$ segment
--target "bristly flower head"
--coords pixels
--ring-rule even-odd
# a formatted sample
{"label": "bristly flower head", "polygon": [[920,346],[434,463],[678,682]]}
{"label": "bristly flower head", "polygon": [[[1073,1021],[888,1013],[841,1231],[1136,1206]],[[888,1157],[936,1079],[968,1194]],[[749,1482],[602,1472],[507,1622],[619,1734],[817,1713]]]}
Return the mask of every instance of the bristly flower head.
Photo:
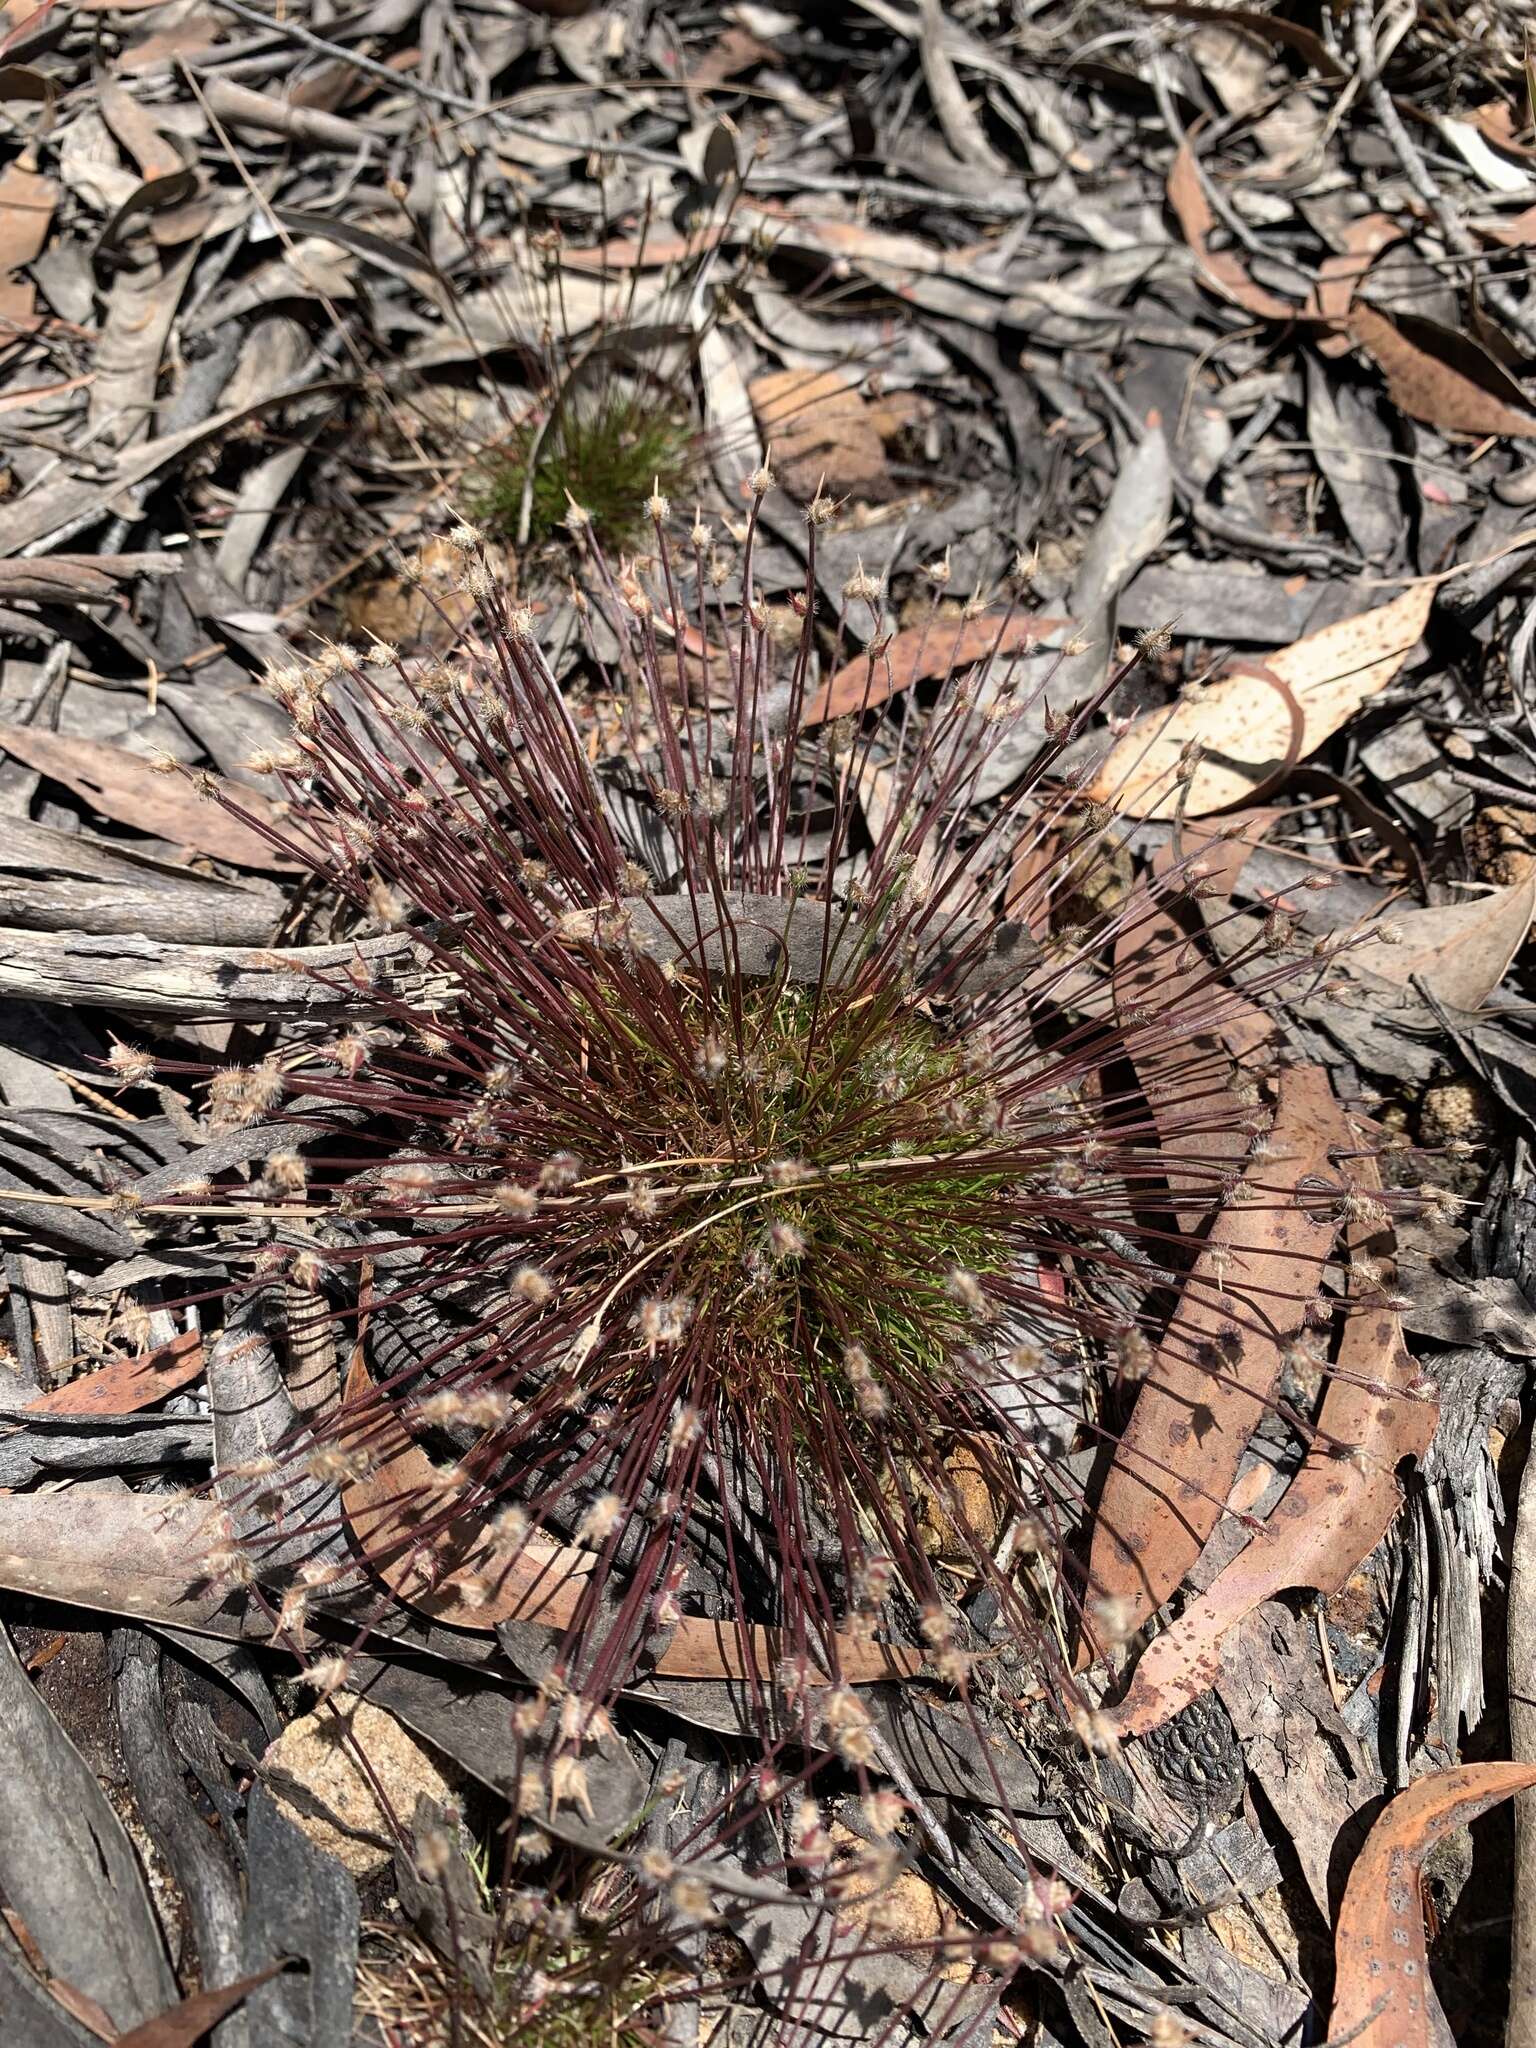
{"label": "bristly flower head", "polygon": [[[329,985],[359,1023],[219,1083],[220,1116],[247,1122],[302,1094],[308,1178],[282,1153],[253,1195],[294,1201],[303,1229],[272,1260],[331,1305],[355,1359],[351,1398],[291,1447],[296,1499],[313,1501],[316,1443],[346,1442],[362,1475],[405,1433],[434,1474],[376,1485],[364,1551],[447,1573],[468,1556],[485,1622],[534,1609],[557,1624],[562,1682],[608,1697],[691,1628],[771,1714],[894,1668],[929,1668],[964,1691],[997,1643],[1036,1645],[1035,1677],[1073,1689],[1058,1643],[1073,1587],[1054,1567],[1077,1488],[1065,1455],[1082,1425],[1084,1377],[1159,1330],[1157,1291],[1230,1170],[1207,1085],[1174,1102],[1181,1052],[1221,1021],[1225,984],[1180,978],[1178,1008],[1114,1012],[1100,968],[1115,938],[1159,927],[1187,880],[1180,862],[1086,926],[1058,914],[1113,847],[1116,819],[1049,772],[1096,706],[1047,706],[1051,659],[989,658],[919,716],[886,717],[878,641],[862,702],[819,691],[814,562],[786,675],[750,591],[761,476],[751,482],[740,613],[729,616],[701,570],[690,615],[658,511],[659,555],[611,570],[589,538],[588,598],[622,653],[606,695],[625,706],[618,759],[590,748],[531,631],[484,578],[482,651],[455,667],[363,662],[344,649],[275,683],[296,727],[282,840],[357,917],[355,958]],[[1035,770],[1001,794],[986,772],[1000,737],[1023,715],[1052,732]],[[1161,1045],[1158,1116],[1128,1077],[1127,1051]],[[1179,1139],[1182,1226],[1172,1218],[1157,1146]],[[836,1743],[859,1753],[874,1740],[844,1715]]]}

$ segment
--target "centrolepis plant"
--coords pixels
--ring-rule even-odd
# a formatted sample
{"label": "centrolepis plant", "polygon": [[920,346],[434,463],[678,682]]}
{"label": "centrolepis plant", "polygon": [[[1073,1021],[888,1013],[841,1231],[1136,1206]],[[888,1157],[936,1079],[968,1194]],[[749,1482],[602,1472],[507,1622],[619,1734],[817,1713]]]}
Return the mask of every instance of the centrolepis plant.
{"label": "centrolepis plant", "polygon": [[[659,233],[647,207],[630,235],[616,237],[614,267],[580,252],[581,269],[569,269],[559,230],[522,228],[523,270],[499,289],[530,388],[527,400],[484,447],[456,451],[469,462],[462,494],[471,514],[492,537],[520,548],[561,538],[570,504],[579,503],[597,540],[609,551],[644,539],[646,494],[654,489],[687,500],[705,486],[710,452],[720,453],[735,424],[717,421],[706,435],[694,386],[705,328],[696,306],[741,197],[734,179],[679,240],[670,230]],[[753,263],[751,252],[732,268],[737,289]]]}
{"label": "centrolepis plant", "polygon": [[544,543],[562,532],[570,503],[580,502],[606,545],[629,544],[642,530],[644,496],[651,488],[678,495],[688,490],[700,467],[701,435],[685,416],[678,397],[645,381],[609,378],[593,385],[554,390],[535,413],[478,462],[469,487],[473,514],[495,535],[514,542]]}
{"label": "centrolepis plant", "polygon": [[[550,1788],[537,1772],[524,1770],[520,1820],[469,1865],[442,1824],[418,1825],[399,1862],[413,1916],[432,1933],[429,1941],[387,1924],[376,1931],[360,1979],[360,2006],[381,2024],[387,2039],[420,2048],[463,2042],[522,2048],[658,2048],[681,2041],[735,2038],[743,2020],[766,2048],[806,2048],[857,2023],[862,2041],[898,2044],[963,2017],[983,2027],[1023,1962],[1058,1967],[1068,1954],[1070,1893],[1046,1880],[1027,1887],[1011,1927],[981,1939],[965,1931],[909,1867],[912,1843],[903,1801],[886,1790],[859,1801],[822,1797],[821,1779],[839,1775],[824,1759],[757,1769],[693,1812],[687,1799],[688,1773],[662,1774],[646,1813],[606,1849],[550,1840],[541,1823]],[[927,1908],[916,1926],[903,1887],[914,1887]],[[854,1812],[858,1833],[834,1816]]]}
{"label": "centrolepis plant", "polygon": [[[1231,1278],[1187,1273],[1203,1223],[1235,1183],[1226,1072],[1212,1080],[1213,1037],[1236,998],[1164,913],[1204,885],[1199,860],[1176,860],[1084,928],[1051,926],[1120,829],[1057,765],[1100,704],[1052,704],[1053,657],[1026,655],[1016,601],[989,616],[988,657],[952,677],[930,710],[881,708],[882,596],[860,571],[819,642],[814,545],[829,505],[809,508],[811,566],[788,659],[751,575],[764,471],[752,478],[737,611],[701,525],[676,543],[662,496],[651,499],[652,556],[611,568],[577,510],[571,526],[589,553],[586,595],[622,651],[590,720],[580,723],[546,664],[533,615],[504,603],[474,528],[453,534],[484,625],[478,653],[447,666],[339,646],[271,678],[294,731],[268,768],[286,805],[272,838],[356,915],[357,948],[316,994],[358,1016],[329,1040],[298,1030],[259,1064],[213,1077],[212,1112],[226,1124],[290,1120],[260,1179],[217,1189],[271,1233],[237,1296],[283,1283],[331,1321],[350,1366],[346,1394],[244,1473],[245,1576],[298,1533],[347,1529],[369,1570],[402,1596],[469,1627],[533,1618],[549,1630],[548,1695],[608,1701],[647,1668],[734,1677],[762,1728],[816,1720],[820,1740],[860,1770],[882,1754],[857,1685],[922,1667],[963,1696],[983,1682],[1077,1701],[1070,1646],[1083,1594],[1068,1557],[1083,1485],[1066,1451],[1092,1434],[1115,1375],[1145,1373],[1175,1285],[1206,1287],[1234,1330],[1269,1313]],[[856,622],[871,634],[863,702],[828,720],[817,665]],[[1002,796],[980,794],[991,750],[1025,717],[1046,734],[1036,765]],[[1145,934],[1145,1001],[1116,1007],[1099,970],[1109,947]],[[1239,959],[1249,1002],[1287,968],[1285,920],[1272,918]],[[1174,1335],[1215,1384],[1232,1368],[1222,1339]],[[1245,1079],[1243,1121],[1258,1144],[1271,1121],[1260,1088]],[[284,1594],[288,1620],[323,1586],[335,1563]],[[1159,1080],[1155,1116],[1135,1077],[1152,1054]],[[588,738],[611,713],[612,759]]]}

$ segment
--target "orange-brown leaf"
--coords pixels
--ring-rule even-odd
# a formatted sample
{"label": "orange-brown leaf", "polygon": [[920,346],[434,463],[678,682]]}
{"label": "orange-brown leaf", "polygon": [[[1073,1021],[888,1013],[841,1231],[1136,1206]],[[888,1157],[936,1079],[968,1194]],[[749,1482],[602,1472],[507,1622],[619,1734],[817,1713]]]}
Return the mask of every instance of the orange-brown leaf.
{"label": "orange-brown leaf", "polygon": [[1359,300],[1350,311],[1349,327],[1358,343],[1385,373],[1391,398],[1403,413],[1443,430],[1474,435],[1529,436],[1536,433],[1536,404],[1494,358],[1469,338],[1405,314],[1395,320]]}
{"label": "orange-brown leaf", "polygon": [[[1271,1034],[1274,1027],[1261,1011],[1232,990],[1206,1031],[1155,1038],[1135,1055],[1137,1077],[1162,1137],[1162,1157],[1169,1162],[1168,1183],[1177,1205],[1181,1195],[1190,1199],[1180,1222],[1193,1229],[1207,1213],[1201,1196],[1209,1194],[1210,1173],[1180,1172],[1177,1161],[1187,1157],[1193,1166],[1217,1160],[1235,1170],[1246,1154],[1249,1140],[1242,1127],[1243,1109],[1230,1085],[1233,1033],[1240,1028],[1244,1054]],[[1168,908],[1149,899],[1144,913],[1130,921],[1115,943],[1114,992],[1119,1015],[1146,1005],[1176,1016],[1186,1003],[1210,1004],[1210,965],[1194,946],[1184,956],[1185,931]],[[1209,883],[1220,896],[1230,894],[1254,846],[1280,813],[1272,809],[1243,814],[1244,838],[1227,837],[1239,820],[1216,827],[1186,824],[1182,833],[1182,852],[1201,854]],[[1172,840],[1154,855],[1154,875],[1165,875],[1175,860]],[[1189,1115],[1191,1105],[1199,1105],[1198,1125]]]}
{"label": "orange-brown leaf", "polygon": [[[1319,266],[1316,285],[1307,311],[1333,328],[1343,329],[1361,284],[1379,254],[1406,234],[1406,226],[1385,215],[1369,214],[1349,223],[1341,235],[1345,248],[1325,258]],[[1329,356],[1345,355],[1352,345],[1347,332],[1338,331],[1318,336],[1318,351]]]}
{"label": "orange-brown leaf", "polygon": [[867,403],[856,372],[836,368],[825,370],[794,369],[767,373],[753,380],[747,389],[764,442],[772,446],[774,473],[793,498],[808,500],[821,488],[835,497],[846,494],[883,501],[897,492],[888,468],[883,440],[902,423],[895,408],[877,409]]}
{"label": "orange-brown leaf", "polygon": [[28,1412],[85,1415],[123,1415],[139,1411],[197,1378],[203,1369],[202,1339],[197,1331],[187,1331],[167,1343],[134,1357],[117,1359],[25,1404]]}
{"label": "orange-brown leaf", "polygon": [[[1305,1305],[1317,1290],[1336,1228],[1317,1202],[1300,1205],[1297,1190],[1308,1179],[1337,1188],[1328,1153],[1346,1129],[1321,1068],[1296,1068],[1283,1078],[1274,1131],[1276,1157],[1252,1162],[1243,1177],[1255,1200],[1225,1207],[1216,1217],[1116,1451],[1097,1510],[1089,1577],[1095,1597],[1116,1597],[1136,1624],[1148,1617],[1180,1585],[1214,1528],[1236,1477],[1241,1456],[1279,1376],[1282,1344],[1303,1328]],[[1213,1369],[1199,1355],[1218,1341],[1234,1347]]]}
{"label": "orange-brown leaf", "polygon": [[[1423,1457],[1435,1430],[1438,1409],[1409,1390],[1418,1376],[1395,1311],[1368,1297],[1348,1316],[1319,1420],[1319,1438],[1260,1532],[1144,1651],[1114,1719],[1122,1733],[1141,1735],[1165,1722],[1218,1681],[1222,1637],[1264,1601],[1296,1586],[1337,1592],[1390,1527],[1402,1500],[1395,1467],[1406,1457]],[[1351,1253],[1366,1252],[1379,1270],[1376,1289],[1391,1285],[1392,1227],[1350,1226]],[[1380,1187],[1373,1160],[1355,1161],[1354,1178],[1365,1189]]]}
{"label": "orange-brown leaf", "polygon": [[1009,657],[1071,624],[1068,620],[996,612],[960,621],[937,619],[896,632],[879,655],[863,655],[844,665],[808,702],[803,724],[809,726],[874,707],[917,682],[944,676],[993,658]]}
{"label": "orange-brown leaf", "polygon": [[[286,869],[295,865],[252,827],[199,797],[185,778],[161,776],[146,758],[108,743],[7,724],[0,725],[0,750],[71,790],[102,815],[233,864],[268,869]],[[240,806],[255,817],[276,819],[268,800],[248,790],[240,791]]]}
{"label": "orange-brown leaf", "polygon": [[18,269],[33,261],[43,251],[58,197],[59,186],[50,179],[12,164],[0,176],[0,273]]}
{"label": "orange-brown leaf", "polygon": [[1167,198],[1196,260],[1197,268],[1214,291],[1262,319],[1286,322],[1297,320],[1302,310],[1297,304],[1281,299],[1253,281],[1234,251],[1211,252],[1207,241],[1217,222],[1203,185],[1191,143],[1186,139],[1177,150],[1167,183]]}
{"label": "orange-brown leaf", "polygon": [[1498,1803],[1536,1784],[1536,1766],[1511,1763],[1464,1764],[1421,1779],[1393,1799],[1375,1822],[1350,1872],[1335,1930],[1337,1972],[1329,2038],[1356,2048],[1430,2048],[1448,2036],[1430,1978],[1421,1889],[1422,1863],[1431,1848],[1454,1829],[1465,1826]]}

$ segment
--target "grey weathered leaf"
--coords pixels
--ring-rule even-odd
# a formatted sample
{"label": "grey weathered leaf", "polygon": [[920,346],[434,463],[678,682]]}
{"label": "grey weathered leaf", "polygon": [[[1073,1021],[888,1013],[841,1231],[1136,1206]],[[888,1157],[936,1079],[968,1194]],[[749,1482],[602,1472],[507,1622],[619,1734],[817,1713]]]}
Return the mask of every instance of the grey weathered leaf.
{"label": "grey weathered leaf", "polygon": [[54,1973],[96,2000],[122,2030],[142,2023],[176,1999],[177,1990],[145,1879],[128,1835],[87,1763],[36,1690],[6,1632],[0,1625],[0,1888]]}
{"label": "grey weathered leaf", "polygon": [[284,1957],[299,1957],[308,1967],[273,1979],[255,1990],[247,2002],[252,2040],[265,2048],[326,2048],[350,2040],[360,1912],[355,1882],[341,1864],[316,1847],[279,1810],[264,1786],[254,1786],[248,1808],[248,1900],[243,1933],[244,1968],[253,1973]]}

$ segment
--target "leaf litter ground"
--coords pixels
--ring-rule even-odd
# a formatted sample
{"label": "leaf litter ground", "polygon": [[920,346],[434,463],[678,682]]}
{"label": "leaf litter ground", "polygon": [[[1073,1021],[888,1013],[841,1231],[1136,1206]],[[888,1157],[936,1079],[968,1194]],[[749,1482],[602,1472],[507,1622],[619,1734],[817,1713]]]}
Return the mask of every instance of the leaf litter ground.
{"label": "leaf litter ground", "polygon": [[[1529,951],[1536,866],[1536,690],[1533,88],[1516,12],[1493,5],[1461,20],[1233,9],[607,8],[467,14],[426,1],[330,18],[230,5],[63,9],[16,0],[5,10],[0,559],[0,1174],[11,1351],[0,1519],[6,1629],[0,2010],[46,2038],[401,2040],[537,2038],[561,1985],[592,2024],[726,2038],[1286,2041],[1328,2031],[1366,2041],[1489,2040],[1535,2040],[1529,1629],[1506,1589],[1529,1584]],[[1207,1288],[1340,1293],[1356,1304],[1328,1373],[1252,1334],[1193,1390],[1132,1355],[1109,1393],[1070,1383],[1061,1457],[1107,1666],[1089,1746],[1027,1704],[1018,1674],[964,1712],[931,1668],[869,1688],[880,1780],[905,1803],[904,1867],[861,1922],[805,1903],[868,1818],[820,1763],[791,1885],[770,1887],[735,1784],[753,1717],[728,1659],[650,1675],[551,1810],[508,1774],[510,1717],[538,1675],[538,1614],[514,1606],[496,1636],[374,1598],[348,1680],[455,1773],[465,1823],[417,1809],[409,1759],[380,1802],[381,1752],[320,1792],[293,1730],[315,1715],[259,1604],[206,1584],[209,1500],[171,1498],[268,1448],[267,1419],[334,1400],[350,1366],[334,1326],[295,1299],[281,1336],[208,1302],[240,1268],[242,1216],[190,1224],[176,1186],[207,1175],[252,1200],[292,1131],[211,1128],[190,1084],[123,1093],[105,1055],[123,1041],[185,1064],[259,1062],[274,1030],[368,1025],[372,985],[432,1002],[431,966],[285,861],[250,762],[287,744],[287,718],[256,683],[330,636],[391,641],[416,666],[455,660],[482,608],[444,531],[477,504],[495,512],[486,572],[532,615],[590,761],[629,757],[611,800],[642,809],[647,767],[624,716],[616,629],[576,610],[564,492],[593,499],[615,559],[646,540],[639,507],[599,504],[593,474],[700,509],[712,532],[658,665],[680,699],[728,700],[749,476],[773,451],[751,562],[764,642],[793,647],[808,575],[804,506],[824,494],[806,728],[857,714],[869,730],[851,800],[878,845],[945,678],[1048,658],[1053,682],[1004,727],[966,798],[984,820],[1046,749],[1122,822],[1045,901],[1056,845],[1020,844],[1008,895],[1036,947],[1102,935],[1080,1001],[1133,1007],[1164,970],[1244,991],[1258,933],[1278,915],[1317,959],[1277,1004],[1224,1011],[1205,1080],[1238,1133],[1249,1066],[1285,1072],[1275,1114],[1303,1222],[1307,1173],[1377,1151],[1387,1194],[1432,1166],[1445,1195],[1412,1219],[1363,1205],[1315,1255],[1229,1201],[1162,1324],[1210,1342]],[[936,1567],[969,1593],[956,1515],[1006,1562],[1010,1540],[962,1443],[930,1514]],[[636,1930],[633,1859],[707,1856],[711,1913]],[[1112,931],[1160,876],[1197,853],[1209,870],[1166,957]],[[549,1911],[508,1935],[502,1845],[544,1834]],[[1139,1071],[1174,1206],[1193,1203],[1173,1076]],[[309,1840],[351,1781],[365,1877]],[[1091,731],[1058,728],[1142,644]],[[617,2007],[594,1960],[593,1914],[607,1915]],[[246,822],[204,800],[205,772],[237,788]]]}

